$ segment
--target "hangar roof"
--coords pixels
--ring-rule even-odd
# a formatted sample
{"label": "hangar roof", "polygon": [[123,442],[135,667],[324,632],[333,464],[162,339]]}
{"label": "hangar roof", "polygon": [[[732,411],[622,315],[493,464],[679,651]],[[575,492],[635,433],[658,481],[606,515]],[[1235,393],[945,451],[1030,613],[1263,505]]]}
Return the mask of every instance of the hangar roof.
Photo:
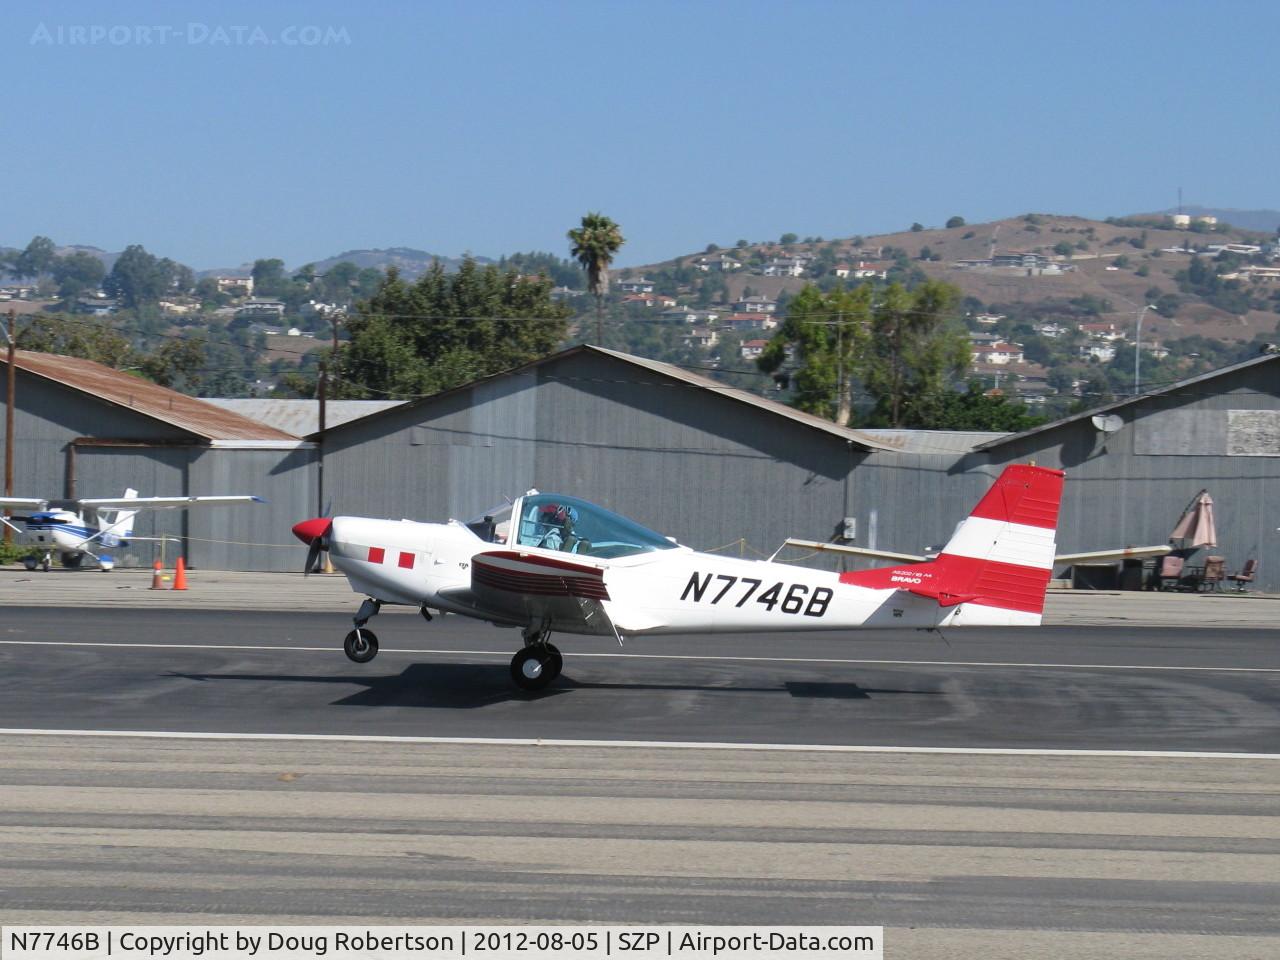
{"label": "hangar roof", "polygon": [[[318,431],[319,427],[318,401],[311,399],[240,398],[205,398],[204,402],[217,406],[300,437]],[[398,400],[328,400],[326,404],[326,428],[331,429],[343,423],[405,403]]]}
{"label": "hangar roof", "polygon": [[1007,432],[934,430],[887,428],[865,428],[863,432],[903,453],[954,456],[972,452],[981,445],[994,442],[1008,436]]}
{"label": "hangar roof", "polygon": [[[15,365],[26,372],[91,396],[105,403],[127,409],[177,428],[209,442],[300,442],[299,437],[154,383],[89,360],[60,355],[20,350],[15,353]],[[0,354],[0,365],[6,362]]]}
{"label": "hangar roof", "polygon": [[978,445],[974,450],[985,451],[997,448],[1005,444],[1040,434],[1083,419],[1130,407],[1147,399],[1176,392],[1190,386],[1215,379],[1248,368],[1278,361],[1280,357],[1275,354],[1267,354],[1178,381],[1162,388],[1100,406],[1013,434],[1008,434]]}
{"label": "hangar roof", "polygon": [[[425,404],[475,385],[534,370],[553,362],[578,355],[591,354],[605,356],[655,374],[661,375],[756,408],[762,412],[817,430],[854,444],[865,450],[894,451],[900,449],[897,445],[880,440],[865,432],[843,427],[821,418],[682,369],[673,365],[591,345],[580,345],[504,372],[398,406],[393,409],[403,409]],[[356,423],[366,423],[391,411],[382,410],[346,423],[343,427]],[[313,433],[307,439],[316,439]]]}

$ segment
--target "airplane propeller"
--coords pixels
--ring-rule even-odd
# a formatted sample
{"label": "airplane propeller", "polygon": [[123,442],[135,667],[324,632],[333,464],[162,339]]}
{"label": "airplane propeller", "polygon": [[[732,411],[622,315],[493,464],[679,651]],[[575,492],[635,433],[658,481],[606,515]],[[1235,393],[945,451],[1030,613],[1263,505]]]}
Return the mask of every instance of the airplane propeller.
{"label": "airplane propeller", "polygon": [[292,533],[309,546],[303,574],[318,572],[323,568],[321,553],[329,549],[329,536],[332,525],[332,517],[319,517],[309,520],[300,522],[292,527]]}

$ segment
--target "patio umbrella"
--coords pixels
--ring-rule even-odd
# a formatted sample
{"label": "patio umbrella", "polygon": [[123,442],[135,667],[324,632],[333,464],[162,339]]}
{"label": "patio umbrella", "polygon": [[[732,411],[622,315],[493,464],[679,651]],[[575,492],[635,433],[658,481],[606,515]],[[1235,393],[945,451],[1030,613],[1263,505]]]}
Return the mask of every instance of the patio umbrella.
{"label": "patio umbrella", "polygon": [[1203,546],[1217,546],[1217,541],[1213,500],[1206,490],[1201,490],[1184,512],[1170,536],[1170,540],[1182,540],[1185,548],[1197,548]]}

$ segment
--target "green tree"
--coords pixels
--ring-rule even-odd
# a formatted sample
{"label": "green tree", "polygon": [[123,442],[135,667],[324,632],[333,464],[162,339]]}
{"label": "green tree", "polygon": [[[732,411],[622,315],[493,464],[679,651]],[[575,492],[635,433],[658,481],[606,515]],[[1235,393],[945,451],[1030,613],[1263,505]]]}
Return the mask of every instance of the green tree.
{"label": "green tree", "polygon": [[779,243],[785,246],[796,243],[798,239],[798,234],[791,232],[781,234]]}
{"label": "green tree", "polygon": [[923,224],[914,221],[910,228],[911,232],[920,232],[924,230]]}
{"label": "green tree", "polygon": [[11,261],[10,271],[18,278],[37,278],[49,272],[56,258],[56,247],[52,240],[43,236],[37,236],[32,239],[24,250],[14,256]]}
{"label": "green tree", "polygon": [[203,306],[219,307],[230,303],[232,297],[220,290],[216,277],[207,277],[202,279],[195,285],[194,294],[200,301]]}
{"label": "green tree", "polygon": [[947,220],[945,225],[948,229],[966,226],[965,218],[958,216],[953,216]]}
{"label": "green tree", "polygon": [[935,429],[978,431],[1019,432],[1046,422],[1045,418],[1033,415],[1019,402],[1011,402],[1004,395],[987,395],[979,381],[971,380],[964,392],[946,391],[939,397],[929,428]]}
{"label": "green tree", "polygon": [[270,297],[278,296],[282,293],[287,282],[284,270],[284,262],[277,258],[255,260],[252,270],[255,296]]}
{"label": "green tree", "polygon": [[128,338],[105,324],[55,315],[36,314],[19,327],[16,338],[16,346],[21,349],[88,359],[116,369],[121,369],[134,365],[139,357]]}
{"label": "green tree", "polygon": [[58,294],[65,301],[72,300],[88,291],[95,291],[99,288],[106,276],[105,267],[100,259],[85,251],[76,251],[68,255],[56,259],[49,270],[58,288]]}
{"label": "green tree", "polygon": [[963,374],[971,357],[965,332],[948,322],[960,295],[955,287],[936,281],[927,281],[911,292],[895,282],[885,289],[872,311],[869,345],[862,364],[863,383],[875,403],[872,419],[892,427],[928,427],[936,416],[951,381]]}
{"label": "green tree", "polygon": [[789,355],[794,358],[795,370],[784,375],[793,389],[792,404],[800,409],[847,426],[852,416],[852,385],[866,348],[872,308],[873,286],[862,284],[852,289],[840,288],[824,293],[816,286],[808,284],[789,303],[786,317],[756,363],[762,371],[777,375],[787,363]]}
{"label": "green tree", "polygon": [[140,245],[129,245],[118,258],[103,283],[103,289],[108,295],[117,299],[127,308],[136,309],[154,304],[171,288],[177,264],[167,258],[162,260],[149,253]]}
{"label": "green tree", "polygon": [[347,324],[351,339],[341,354],[337,396],[406,396],[430,394],[526,363],[549,353],[561,342],[567,330],[568,310],[550,299],[550,278],[520,276],[514,271],[503,271],[492,265],[482,268],[468,256],[456,274],[447,274],[438,261],[412,285],[391,269],[373,297],[359,305]]}
{"label": "green tree", "polygon": [[596,339],[598,344],[603,344],[603,328],[604,298],[608,289],[608,269],[615,255],[625,241],[618,224],[600,213],[589,213],[583,216],[580,226],[569,231],[567,235],[571,245],[571,255],[587,273],[588,289],[596,299]]}
{"label": "green tree", "polygon": [[200,342],[186,338],[166,341],[157,351],[142,358],[138,366],[144,376],[162,386],[193,394],[199,392],[205,360],[205,348]]}

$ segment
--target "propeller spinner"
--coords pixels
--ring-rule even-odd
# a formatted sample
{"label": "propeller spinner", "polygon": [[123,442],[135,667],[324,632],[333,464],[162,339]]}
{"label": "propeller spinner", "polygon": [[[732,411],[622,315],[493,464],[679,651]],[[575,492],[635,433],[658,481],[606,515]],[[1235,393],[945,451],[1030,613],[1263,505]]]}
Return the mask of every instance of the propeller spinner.
{"label": "propeller spinner", "polygon": [[332,517],[318,517],[295,524],[292,528],[294,535],[309,546],[304,572],[308,574],[319,571],[321,567],[321,553],[328,549],[328,537],[332,524]]}

